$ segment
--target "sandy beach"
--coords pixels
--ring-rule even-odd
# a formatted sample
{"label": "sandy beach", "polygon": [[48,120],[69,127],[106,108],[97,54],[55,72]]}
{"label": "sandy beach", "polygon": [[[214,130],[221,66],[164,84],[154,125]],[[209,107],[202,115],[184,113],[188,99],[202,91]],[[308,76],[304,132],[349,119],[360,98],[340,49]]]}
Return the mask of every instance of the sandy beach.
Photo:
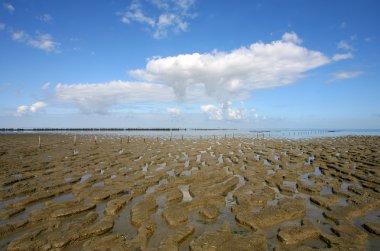
{"label": "sandy beach", "polygon": [[380,250],[380,137],[346,137],[300,140],[217,137],[199,138],[113,137],[97,136],[95,141],[93,136],[41,134],[39,143],[39,134],[2,134],[0,138],[0,222],[0,250],[105,250],[109,248],[113,250],[306,250],[314,248],[334,250]]}

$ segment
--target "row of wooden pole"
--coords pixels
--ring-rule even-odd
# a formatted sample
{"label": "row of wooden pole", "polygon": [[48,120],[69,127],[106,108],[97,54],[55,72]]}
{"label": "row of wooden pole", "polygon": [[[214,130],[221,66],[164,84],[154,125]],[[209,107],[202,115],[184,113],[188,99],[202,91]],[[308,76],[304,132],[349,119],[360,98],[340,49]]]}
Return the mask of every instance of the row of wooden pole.
{"label": "row of wooden pole", "polygon": [[[98,142],[97,137],[95,134],[93,137],[93,142],[96,146]],[[38,139],[38,147],[40,148],[42,147],[41,142],[41,137],[39,134]],[[77,144],[77,136],[75,135],[73,139],[73,143],[75,147]],[[128,136],[127,138],[127,142],[129,145],[130,141],[130,136]],[[123,144],[123,138],[120,138],[120,144]],[[184,135],[181,136],[181,141],[184,141]],[[144,143],[146,143],[146,138],[143,138]],[[213,136],[214,140],[216,140],[216,136],[215,135]],[[158,138],[157,136],[156,141],[159,142],[159,137]],[[224,136],[225,140],[227,137],[226,133]],[[170,137],[170,141],[172,141],[172,134]],[[233,136],[232,134],[233,139],[235,138],[233,133]],[[200,136],[200,139],[202,139],[202,136]]]}

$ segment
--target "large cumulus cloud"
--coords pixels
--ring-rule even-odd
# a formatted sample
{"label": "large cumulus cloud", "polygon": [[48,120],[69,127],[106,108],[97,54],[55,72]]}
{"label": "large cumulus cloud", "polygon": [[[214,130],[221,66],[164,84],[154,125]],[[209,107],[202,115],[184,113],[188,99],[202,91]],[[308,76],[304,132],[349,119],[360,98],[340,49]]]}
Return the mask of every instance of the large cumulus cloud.
{"label": "large cumulus cloud", "polygon": [[247,47],[243,47],[227,52],[214,51],[210,53],[206,53],[180,54],[175,56],[151,59],[147,64],[145,69],[139,69],[128,72],[137,78],[145,81],[163,84],[173,87],[175,93],[180,99],[185,99],[188,91],[196,85],[203,85],[207,95],[217,99],[218,101],[225,102],[232,99],[238,93],[256,89],[277,87],[291,84],[304,77],[306,72],[331,62],[331,59],[320,52],[316,51],[310,50],[300,45],[302,41],[295,33],[285,33],[281,40],[274,41],[270,43],[256,42]]}

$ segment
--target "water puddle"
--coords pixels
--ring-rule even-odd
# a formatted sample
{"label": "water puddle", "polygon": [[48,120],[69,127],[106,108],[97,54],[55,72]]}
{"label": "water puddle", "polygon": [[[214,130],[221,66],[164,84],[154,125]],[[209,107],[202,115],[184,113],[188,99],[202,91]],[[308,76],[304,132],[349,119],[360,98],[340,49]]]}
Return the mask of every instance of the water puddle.
{"label": "water puddle", "polygon": [[50,201],[57,202],[64,202],[71,201],[75,200],[75,196],[71,193],[67,194],[65,194],[54,198]]}
{"label": "water puddle", "polygon": [[155,213],[151,215],[151,220],[152,220],[156,223],[157,227],[161,231],[155,231],[149,240],[149,244],[148,245],[152,250],[156,250],[162,240],[166,238],[175,232],[175,228],[169,226],[166,222],[162,216],[162,212],[166,207],[166,194],[159,196],[156,199],[156,203],[158,207]]}
{"label": "water puddle", "polygon": [[328,186],[322,186],[321,188],[320,195],[330,195],[334,192],[332,192],[332,188]]}
{"label": "water puddle", "polygon": [[238,183],[232,191],[228,192],[225,198],[226,206],[226,208],[227,206],[230,210],[232,206],[236,204],[236,202],[234,198],[233,197],[234,192],[238,189],[244,185],[245,185],[246,181],[244,177],[240,175],[234,175],[234,177],[238,177],[239,181]]}
{"label": "water puddle", "polygon": [[119,213],[119,215],[115,222],[114,226],[112,230],[113,233],[116,233],[121,235],[128,240],[131,240],[137,236],[137,230],[131,223],[131,209],[135,204],[139,202],[144,198],[142,194],[132,199]]}
{"label": "water puddle", "polygon": [[7,199],[3,201],[0,201],[0,210],[2,210],[6,205],[20,201],[26,198],[26,196],[18,196],[16,197]]}
{"label": "water puddle", "polygon": [[296,182],[288,181],[283,181],[283,185],[288,187],[292,187],[292,188],[296,189],[297,185],[297,183]]}
{"label": "water puddle", "polygon": [[146,190],[146,194],[150,194],[155,192],[159,186],[168,184],[168,180],[166,179],[161,179],[158,184],[151,186]]}
{"label": "water puddle", "polygon": [[104,185],[104,181],[101,181],[96,183],[91,187],[104,187],[105,183]]}
{"label": "water puddle", "polygon": [[310,156],[306,159],[308,160],[304,163],[307,165],[311,165],[314,160],[315,160],[314,156]]}
{"label": "water puddle", "polygon": [[315,168],[314,172],[311,172],[300,175],[299,181],[300,180],[306,184],[310,186],[314,186],[314,182],[308,178],[310,177],[308,176],[313,175],[318,176],[322,175],[321,171],[319,167],[315,167]]}
{"label": "water puddle", "polygon": [[264,159],[263,162],[264,166],[271,166],[271,163],[266,159]]}
{"label": "water puddle", "polygon": [[64,177],[64,181],[69,182],[72,180],[72,177]]}
{"label": "water puddle", "polygon": [[359,183],[351,183],[343,182],[341,185],[341,189],[346,193],[350,194],[352,193],[349,189],[350,186],[358,188],[363,188],[361,184]]}
{"label": "water puddle", "polygon": [[315,170],[313,174],[317,176],[318,176],[322,175],[321,171],[319,167],[315,167]]}
{"label": "water puddle", "polygon": [[186,160],[184,166],[186,168],[190,167],[189,166],[189,160]]}
{"label": "water puddle", "polygon": [[18,173],[16,174],[11,175],[12,178],[17,179],[21,179],[23,175],[24,174]]}
{"label": "water puddle", "polygon": [[163,163],[158,165],[158,167],[154,170],[158,171],[162,170],[166,168],[166,162]]}
{"label": "water puddle", "polygon": [[223,164],[224,163],[223,158],[223,154],[220,154],[218,158],[218,164]]}
{"label": "water puddle", "polygon": [[82,176],[79,182],[79,183],[83,183],[89,179],[92,175],[93,174],[86,174]]}
{"label": "water puddle", "polygon": [[147,172],[148,170],[148,164],[146,163],[142,168],[142,172]]}
{"label": "water puddle", "polygon": [[183,198],[182,202],[188,202],[192,201],[192,197],[189,192],[189,185],[180,185],[179,184],[178,189],[180,189],[183,194]]}
{"label": "water puddle", "polygon": [[96,211],[100,217],[103,217],[105,208],[106,208],[107,204],[108,203],[100,203],[102,204],[97,204],[96,207]]}
{"label": "water puddle", "polygon": [[272,175],[276,173],[274,170],[270,169],[271,170],[267,170],[267,175]]}
{"label": "water puddle", "polygon": [[196,156],[196,161],[197,163],[201,162],[201,154],[200,154]]}
{"label": "water puddle", "polygon": [[181,176],[189,176],[193,173],[192,172],[191,170],[185,170],[181,172],[180,175]]}
{"label": "water puddle", "polygon": [[380,224],[380,209],[378,209],[368,213],[366,216],[362,217],[355,218],[353,221],[355,226],[357,227],[368,234],[368,239],[367,250],[377,250],[380,246],[380,238],[374,234],[370,233],[366,230],[364,229],[363,224],[368,223],[366,222],[371,223]]}
{"label": "water puddle", "polygon": [[176,177],[174,169],[171,170],[167,172],[167,173],[169,177]]}
{"label": "water puddle", "polygon": [[135,162],[140,161],[143,157],[144,156],[139,156],[139,157],[134,159]]}
{"label": "water puddle", "polygon": [[28,219],[31,212],[35,210],[43,208],[45,205],[45,201],[46,201],[45,199],[38,202],[36,202],[33,204],[31,204],[25,208],[25,210],[8,219],[5,219],[0,221],[1,225],[8,224],[6,223],[23,220],[27,220]]}
{"label": "water puddle", "polygon": [[323,215],[324,209],[318,206],[313,204],[310,200],[310,196],[302,193],[297,194],[297,197],[300,197],[304,199],[306,206],[306,215],[309,220],[313,223],[313,225],[317,227],[326,234],[335,235],[331,230],[331,227],[335,224],[327,220]]}
{"label": "water puddle", "polygon": [[345,197],[339,197],[338,207],[339,206],[345,207],[348,206],[347,198]]}

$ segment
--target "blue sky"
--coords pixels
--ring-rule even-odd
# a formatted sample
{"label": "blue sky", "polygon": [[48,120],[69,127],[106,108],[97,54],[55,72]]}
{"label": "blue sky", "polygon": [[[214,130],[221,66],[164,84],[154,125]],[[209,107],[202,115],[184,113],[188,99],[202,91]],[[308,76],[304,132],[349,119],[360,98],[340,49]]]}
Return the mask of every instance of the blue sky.
{"label": "blue sky", "polygon": [[112,0],[86,1],[32,1],[0,0],[0,127],[168,127],[247,128],[380,128],[380,58],[380,32],[376,24],[380,23],[380,1],[253,1],[149,0],[123,1]]}

